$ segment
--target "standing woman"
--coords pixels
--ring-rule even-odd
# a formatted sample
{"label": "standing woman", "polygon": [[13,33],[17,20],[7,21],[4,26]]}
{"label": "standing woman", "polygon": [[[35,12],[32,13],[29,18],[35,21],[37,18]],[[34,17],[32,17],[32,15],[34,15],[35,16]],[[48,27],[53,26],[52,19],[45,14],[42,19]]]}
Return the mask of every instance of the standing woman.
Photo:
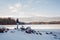
{"label": "standing woman", "polygon": [[16,21],[17,27],[18,30],[19,21],[18,17]]}

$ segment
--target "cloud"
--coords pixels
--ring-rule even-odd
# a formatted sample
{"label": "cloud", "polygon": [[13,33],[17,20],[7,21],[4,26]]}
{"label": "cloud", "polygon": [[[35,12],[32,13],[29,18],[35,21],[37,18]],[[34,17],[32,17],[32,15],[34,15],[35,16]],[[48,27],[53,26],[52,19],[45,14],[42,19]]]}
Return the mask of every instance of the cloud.
{"label": "cloud", "polygon": [[[24,6],[23,4],[19,3],[14,4],[13,6],[9,6],[9,9],[11,14],[15,14],[13,15],[15,17],[16,16],[17,17],[19,16],[19,17],[31,17],[32,15],[31,12],[28,12],[29,11],[28,9],[30,8],[30,5],[26,4]],[[27,9],[28,11],[26,11]],[[14,15],[15,15],[15,16]],[[17,16],[18,15],[18,16]]]}
{"label": "cloud", "polygon": [[20,3],[17,3],[12,6],[9,6],[9,8],[11,11],[12,12],[17,12],[23,10],[27,10],[31,9],[31,5],[27,4],[24,4],[24,5]]}
{"label": "cloud", "polygon": [[[43,15],[41,13],[43,12],[36,11],[35,12],[33,8],[33,11],[31,7],[32,5],[28,3],[29,4],[24,4],[24,5],[20,3],[17,3],[15,4],[13,6],[9,6],[10,13],[13,14],[11,13],[15,14],[13,16],[15,15],[17,18],[19,16],[20,17],[27,17],[38,16]],[[31,10],[30,11],[30,9],[31,9]],[[17,15],[18,15],[18,16],[17,16]]]}
{"label": "cloud", "polygon": [[14,5],[16,6],[14,7],[18,8],[22,7],[22,4],[20,3],[18,3]]}
{"label": "cloud", "polygon": [[[26,17],[39,16],[47,16],[51,15],[48,13],[50,13],[48,9],[46,8],[49,8],[45,5],[48,4],[48,1],[44,0],[46,1],[42,0],[44,1],[40,0],[28,0],[26,4],[25,2],[27,1],[17,3],[13,3],[7,6],[9,7],[6,9],[3,8],[3,9],[0,13],[4,13],[4,14],[0,14],[0,17],[2,15],[3,17],[3,15],[16,17]],[[4,9],[4,12],[3,11]],[[51,13],[52,13],[52,12],[51,11]],[[48,15],[48,14],[49,14],[49,15]]]}
{"label": "cloud", "polygon": [[9,8],[11,11],[12,12],[17,12],[17,11],[22,9],[23,6],[19,3],[15,4],[13,6],[9,6]]}

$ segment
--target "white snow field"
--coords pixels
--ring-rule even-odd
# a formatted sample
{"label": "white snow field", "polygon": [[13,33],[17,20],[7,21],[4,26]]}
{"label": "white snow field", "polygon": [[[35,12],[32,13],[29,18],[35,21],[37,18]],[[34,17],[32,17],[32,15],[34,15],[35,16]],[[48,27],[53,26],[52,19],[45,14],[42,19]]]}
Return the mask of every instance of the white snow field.
{"label": "white snow field", "polygon": [[[25,31],[15,30],[11,29],[13,30],[9,30],[8,32],[4,33],[0,33],[0,40],[60,40],[60,34],[59,30],[35,30],[38,31],[41,33],[42,33],[42,35],[36,34],[30,33],[32,34],[25,33]],[[48,32],[53,32],[53,34],[46,34],[46,32],[50,33]]]}

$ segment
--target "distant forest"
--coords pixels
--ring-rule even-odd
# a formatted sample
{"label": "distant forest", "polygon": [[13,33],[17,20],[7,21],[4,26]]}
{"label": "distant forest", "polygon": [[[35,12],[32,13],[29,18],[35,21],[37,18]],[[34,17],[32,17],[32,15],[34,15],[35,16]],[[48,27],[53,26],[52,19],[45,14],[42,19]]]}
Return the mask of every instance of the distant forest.
{"label": "distant forest", "polygon": [[[16,25],[16,20],[12,18],[0,18],[0,25]],[[19,22],[19,24],[24,24],[24,22]]]}
{"label": "distant forest", "polygon": [[[17,23],[15,19],[9,17],[7,18],[0,18],[0,25],[16,25]],[[31,22],[27,23],[18,21],[20,22],[18,23],[22,25],[23,24],[60,24],[60,21],[56,21],[44,22]]]}

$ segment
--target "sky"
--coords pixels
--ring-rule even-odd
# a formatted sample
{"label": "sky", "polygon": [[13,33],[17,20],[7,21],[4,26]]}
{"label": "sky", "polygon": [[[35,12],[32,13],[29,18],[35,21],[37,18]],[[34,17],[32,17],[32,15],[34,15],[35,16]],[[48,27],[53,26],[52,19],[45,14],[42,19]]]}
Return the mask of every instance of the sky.
{"label": "sky", "polygon": [[0,0],[0,17],[33,17],[37,16],[42,17],[60,17],[60,0]]}

